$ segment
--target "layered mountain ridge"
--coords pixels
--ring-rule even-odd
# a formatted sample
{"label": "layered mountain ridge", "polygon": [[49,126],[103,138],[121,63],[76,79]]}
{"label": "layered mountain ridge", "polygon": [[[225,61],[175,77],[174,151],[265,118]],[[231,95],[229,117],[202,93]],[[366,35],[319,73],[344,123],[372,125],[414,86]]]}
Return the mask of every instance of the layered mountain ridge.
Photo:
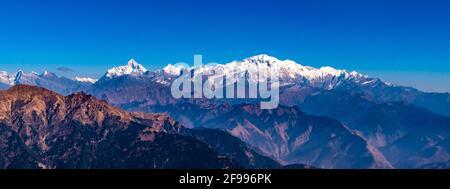
{"label": "layered mountain ridge", "polygon": [[20,70],[14,74],[10,74],[4,71],[0,72],[0,89],[7,89],[15,85],[19,85],[21,84],[37,86],[46,88],[50,90],[55,91],[62,94],[70,94],[76,92],[82,91],[86,87],[93,83],[93,79],[87,78],[82,78],[78,77],[71,79],[64,77],[59,77],[55,74],[49,71],[45,71],[40,74],[33,72],[28,73]]}
{"label": "layered mountain ridge", "polygon": [[[197,140],[191,136],[203,137],[201,132],[187,130],[166,115],[158,114],[131,113],[112,106],[106,102],[81,92],[67,96],[63,96],[49,90],[25,85],[17,85],[6,91],[0,91],[0,135],[3,136],[0,146],[2,155],[0,159],[0,167],[5,168],[209,168],[270,167],[275,168],[281,166],[274,161],[258,154],[239,141],[237,146],[232,147],[223,145],[216,140],[211,140],[206,143]],[[227,137],[227,133],[219,132],[217,136]]]}
{"label": "layered mountain ridge", "polygon": [[[126,110],[168,114],[184,126],[191,128],[213,128],[223,130],[245,142],[252,148],[283,163],[302,163],[321,168],[413,168],[442,167],[449,164],[448,145],[450,122],[450,93],[426,93],[413,88],[394,85],[359,73],[336,69],[329,67],[316,68],[305,66],[289,60],[282,60],[266,55],[258,55],[226,64],[212,65],[204,65],[196,69],[192,67],[186,68],[175,65],[169,65],[160,70],[150,71],[132,59],[127,65],[109,69],[99,80],[92,84],[86,84],[79,88],[70,87],[65,88],[53,87],[55,91],[65,94],[82,91]],[[256,106],[261,99],[177,99],[171,96],[170,85],[184,71],[191,72],[193,76],[202,74],[205,79],[217,77],[215,72],[227,76],[226,85],[233,85],[243,79],[250,83],[259,81],[255,75],[268,72],[274,68],[280,71],[280,107],[269,112],[261,110]],[[0,89],[11,87],[6,82],[12,80],[0,72]],[[49,88],[48,82],[28,82],[28,84]],[[305,143],[299,146],[293,145],[298,137],[303,138]],[[207,135],[199,138],[206,142]],[[212,148],[215,143],[206,143]],[[350,161],[349,157],[357,158]],[[303,132],[293,132],[300,129]]]}

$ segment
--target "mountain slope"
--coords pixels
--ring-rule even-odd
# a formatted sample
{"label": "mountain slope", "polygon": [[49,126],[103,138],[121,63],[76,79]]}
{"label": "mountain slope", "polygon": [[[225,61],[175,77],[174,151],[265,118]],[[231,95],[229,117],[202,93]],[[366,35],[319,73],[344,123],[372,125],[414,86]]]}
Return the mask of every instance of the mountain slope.
{"label": "mountain slope", "polygon": [[139,64],[133,59],[131,59],[128,63],[127,65],[123,66],[115,67],[108,70],[103,78],[99,79],[102,80],[104,80],[108,78],[110,79],[112,78],[119,77],[125,75],[129,75],[138,76],[143,74],[147,72],[147,69],[143,67],[143,66]]}
{"label": "mountain slope", "polygon": [[[23,85],[18,85],[0,93],[0,99],[3,103],[0,107],[0,123],[14,135],[18,134],[17,140],[27,145],[4,146],[5,149],[23,147],[26,151],[33,152],[32,160],[43,168],[234,168],[238,167],[253,168],[277,168],[281,165],[269,158],[260,155],[238,139],[222,131],[216,131],[209,129],[190,130],[186,129],[166,115],[154,114],[130,113],[114,107],[89,95],[82,93],[73,94],[65,97],[46,89]],[[27,156],[21,153],[11,157],[16,157]]]}
{"label": "mountain slope", "polygon": [[[357,83],[363,83],[370,79],[368,77],[356,72],[350,72],[343,70],[339,70],[329,67],[315,68],[302,65],[290,60],[281,60],[268,55],[263,54],[259,55],[253,56],[240,61],[234,61],[226,64],[210,65],[202,65],[202,67],[197,69],[191,68],[183,68],[186,69],[190,69],[196,75],[200,74],[208,76],[218,74],[220,74],[227,78],[227,85],[238,81],[242,79],[246,79],[251,83],[259,82],[258,75],[269,75],[275,71],[279,72],[279,79],[282,85],[286,85],[300,83],[327,89],[332,89],[342,84],[346,81],[351,81]],[[163,69],[164,73],[171,75],[178,76],[183,69],[172,65],[169,65]],[[242,77],[243,73],[246,73],[246,77]]]}
{"label": "mountain slope", "polygon": [[63,77],[59,77],[55,74],[47,71],[41,74],[34,73],[34,72],[30,73],[26,73],[22,71],[18,71],[20,72],[16,73],[14,84],[23,84],[36,86],[45,88],[63,94],[70,94],[81,90],[85,87],[91,84],[88,83],[73,80]]}
{"label": "mountain slope", "polygon": [[[205,74],[205,78],[212,77],[211,73],[218,70],[231,78],[226,81],[232,84],[243,78],[251,82],[257,82],[254,76],[262,72],[266,72],[275,66],[281,73],[281,83],[280,96],[281,104],[288,107],[295,106],[301,107],[302,111],[311,115],[326,116],[340,121],[367,141],[374,148],[383,152],[388,157],[393,157],[387,147],[410,132],[409,137],[402,140],[411,140],[410,144],[418,144],[417,148],[414,153],[419,153],[422,147],[417,141],[424,140],[432,140],[426,145],[431,145],[445,139],[447,131],[445,127],[441,127],[432,134],[426,135],[410,133],[411,129],[405,128],[421,128],[419,123],[404,120],[405,115],[394,113],[398,111],[410,112],[406,117],[413,117],[424,120],[428,119],[435,120],[440,115],[423,113],[428,111],[415,111],[415,105],[427,108],[432,111],[444,114],[450,109],[450,94],[425,93],[411,88],[398,86],[386,83],[376,78],[371,78],[355,72],[348,72],[344,70],[337,70],[329,67],[315,68],[304,66],[288,60],[282,61],[267,55],[258,55],[239,61],[235,61],[222,65],[206,65],[197,70],[190,72],[194,74]],[[106,82],[98,82],[89,88],[88,93],[108,101],[125,109],[150,112],[167,112],[188,127],[204,127],[203,123],[226,114],[233,110],[233,105],[237,106],[242,103],[257,104],[259,99],[176,99],[171,96],[170,89],[170,84],[178,77],[182,70],[191,69],[170,65],[161,70],[155,71],[148,71],[144,73],[123,75],[119,77],[108,78]],[[408,145],[403,147],[396,145],[402,153],[409,149]],[[396,165],[401,158],[388,158]],[[217,122],[219,128],[226,128],[225,122]],[[429,128],[433,128],[432,121],[424,124]],[[441,125],[448,125],[449,121],[442,121]],[[393,112],[392,116],[387,115],[387,112]]]}
{"label": "mountain slope", "polygon": [[37,156],[28,149],[21,139],[16,133],[6,126],[0,123],[0,169],[8,169],[31,168],[38,168],[38,159],[34,157]]}
{"label": "mountain slope", "polygon": [[[425,149],[450,137],[450,117],[433,113],[426,109],[402,102],[376,103],[366,99],[362,94],[353,94],[342,91],[329,91],[327,92],[318,92],[312,96],[306,97],[300,105],[305,111],[315,115],[325,115],[340,120],[352,130],[358,133],[373,146],[378,148],[395,167],[404,168],[413,168],[421,165],[423,161],[406,161],[407,158],[418,155]],[[432,161],[432,159],[422,156],[425,161]]]}
{"label": "mountain slope", "polygon": [[186,129],[182,131],[183,135],[190,136],[196,139],[205,143],[212,149],[220,154],[231,158],[236,161],[242,165],[246,168],[257,168],[262,169],[279,168],[282,166],[277,162],[270,158],[263,156],[256,152],[247,144],[243,142],[239,139],[223,131],[214,129],[199,128],[197,129]]}
{"label": "mountain slope", "polygon": [[[256,75],[269,72],[273,67],[280,71],[281,83],[280,98],[282,105],[289,107],[298,106],[307,114],[330,117],[340,121],[349,129],[367,141],[371,147],[380,151],[396,166],[416,167],[438,158],[428,159],[420,154],[427,148],[447,139],[448,133],[447,126],[450,122],[435,112],[445,115],[450,115],[450,93],[425,93],[412,88],[393,85],[376,78],[371,78],[356,72],[350,72],[329,67],[315,68],[301,65],[289,60],[282,60],[266,55],[258,55],[223,65],[206,65],[197,70],[190,70],[194,74],[204,74],[206,79],[212,77],[212,72],[221,72],[230,77],[227,81],[230,85],[244,78],[250,82],[257,82]],[[170,90],[171,83],[178,77],[182,70],[191,69],[170,65],[161,70],[149,71],[135,61],[131,59],[128,64],[110,69],[105,74],[98,82],[81,89],[97,97],[127,110],[153,112],[168,112],[187,127],[201,127],[210,120],[226,115],[242,103],[256,104],[259,99],[176,99],[172,97]],[[411,156],[419,156],[420,161],[412,161],[407,165],[402,165],[403,158],[398,158]],[[226,120],[218,123],[221,130],[225,128]],[[11,80],[3,74],[3,83]],[[45,85],[46,82],[41,82],[36,85]],[[275,117],[278,115],[271,115],[267,118]],[[53,83],[46,88],[53,87]],[[419,132],[422,128],[426,132]],[[261,125],[268,124],[262,121]],[[209,143],[209,147],[215,146]]]}
{"label": "mountain slope", "polygon": [[[341,91],[345,93],[358,94],[363,95],[365,99],[378,103],[400,101],[426,108],[434,112],[445,115],[450,115],[450,93],[425,93],[413,88],[399,86],[384,82],[377,78],[373,78],[354,71],[339,70],[328,66],[317,68],[302,65],[290,60],[280,60],[274,57],[264,54],[254,56],[238,61],[233,61],[227,64],[209,65],[202,65],[202,67],[194,70],[194,67],[184,68],[179,66],[169,65],[160,70],[153,71],[149,71],[135,61],[131,59],[127,65],[111,68],[106,73],[99,81],[109,80],[109,83],[113,82],[115,78],[121,78],[121,76],[143,79],[149,82],[160,84],[159,89],[165,88],[170,92],[170,85],[180,74],[183,70],[192,72],[194,76],[202,74],[204,79],[213,78],[217,77],[215,73],[227,78],[225,85],[231,85],[244,79],[250,83],[255,83],[259,81],[258,75],[268,75],[275,71],[280,72],[280,84],[282,87],[279,95],[286,106],[298,105],[298,95],[307,96],[315,94],[309,90]],[[241,103],[246,101],[231,100],[237,103]],[[137,86],[129,81],[130,86]],[[303,90],[301,94],[296,93],[299,90]],[[143,98],[139,101],[145,101],[149,99]],[[102,88],[98,84],[97,87]]]}
{"label": "mountain slope", "polygon": [[236,105],[232,106],[224,104],[201,104],[183,103],[170,106],[162,106],[156,107],[157,110],[166,112],[183,124],[192,127],[201,127],[222,129],[239,138],[264,154],[274,158],[286,164],[305,164],[321,168],[386,168],[390,167],[389,163],[384,159],[383,155],[374,148],[366,143],[361,137],[347,130],[343,125],[336,121],[326,117],[316,117],[306,115],[297,108],[284,107],[282,106],[272,110],[261,110],[258,105]]}
{"label": "mountain slope", "polygon": [[14,83],[14,75],[12,75],[4,71],[0,71],[0,84],[7,85],[13,85]]}
{"label": "mountain slope", "polygon": [[[193,72],[196,75],[203,74],[205,79],[216,77],[213,73],[221,73],[222,76],[227,77],[226,82],[227,86],[244,79],[251,83],[255,83],[259,80],[257,75],[267,75],[275,71],[279,71],[282,90],[280,95],[286,105],[290,106],[294,105],[298,105],[295,91],[313,88],[323,90],[343,91],[347,93],[358,93],[363,95],[367,99],[373,102],[380,103],[399,101],[405,102],[428,109],[436,113],[446,115],[450,115],[450,93],[426,93],[410,87],[404,87],[384,82],[377,78],[373,78],[354,71],[350,72],[345,70],[341,70],[326,66],[319,68],[314,68],[309,66],[305,66],[290,60],[280,60],[274,57],[263,54],[254,56],[238,61],[237,60],[226,64],[212,65],[204,65],[199,69],[193,70],[193,67],[187,68],[183,68],[179,66],[169,65],[160,70],[150,71],[132,59],[127,65],[110,68],[99,81],[114,81],[115,78],[120,78],[124,76],[136,78],[144,78],[151,82],[157,83],[163,85],[159,88],[168,88],[170,92],[170,85],[180,74],[182,70]],[[96,80],[84,79],[80,82],[75,79],[75,81],[62,77],[57,77],[53,74],[48,72],[42,74],[30,73],[24,73],[20,71],[15,75],[8,74],[5,72],[0,72],[0,89],[4,89],[15,84],[26,84],[44,87],[63,94],[68,94],[79,91],[96,90],[85,88]],[[311,95],[314,93],[304,93],[303,96]],[[151,99],[145,98],[138,100],[146,101]],[[246,101],[241,100],[236,103],[241,103]],[[131,82],[127,84],[134,86]],[[99,96],[93,92],[94,95]]]}
{"label": "mountain slope", "polygon": [[55,74],[47,71],[45,71],[41,74],[35,73],[36,72],[27,73],[23,71],[19,71],[15,74],[10,74],[4,71],[0,71],[0,89],[7,89],[14,85],[23,84],[36,86],[46,88],[50,90],[55,91],[62,94],[71,94],[71,93],[83,90],[83,88],[88,86],[93,83],[83,81],[73,80],[63,77],[59,77]]}
{"label": "mountain slope", "polygon": [[269,154],[282,161],[292,164],[307,164],[322,168],[386,168],[390,167],[389,163],[385,160],[383,156],[374,149],[358,136],[350,132],[342,125],[337,121],[324,117],[313,117],[305,114],[296,108],[279,107],[273,110],[260,110],[257,105],[243,105],[235,107],[228,113],[206,122],[204,126],[210,128],[214,128],[219,127],[228,131],[233,135],[238,137],[253,146],[257,147],[266,154]]}
{"label": "mountain slope", "polygon": [[202,143],[190,137],[183,136],[169,133],[174,132],[182,128],[166,116],[135,113],[129,113],[109,105],[105,102],[97,100],[91,96],[79,93],[65,97],[44,89],[29,86],[19,85],[13,87],[7,91],[0,91],[0,112],[1,134],[9,136],[9,140],[0,142],[2,151],[11,151],[9,155],[2,159],[4,169],[18,166],[18,162],[27,162],[20,164],[19,168],[34,168],[38,166],[42,168],[224,168],[241,167],[230,158],[221,157]]}
{"label": "mountain slope", "polygon": [[152,78],[146,77],[145,76],[139,77],[131,76],[127,75],[123,75],[112,79],[107,79],[103,78],[91,86],[87,87],[85,91],[89,94],[92,94],[101,99],[106,100],[111,103],[119,106],[123,105],[138,104],[142,106],[149,106],[157,104],[171,104],[176,102],[177,100],[172,97],[170,90],[167,86],[161,84],[153,81]]}

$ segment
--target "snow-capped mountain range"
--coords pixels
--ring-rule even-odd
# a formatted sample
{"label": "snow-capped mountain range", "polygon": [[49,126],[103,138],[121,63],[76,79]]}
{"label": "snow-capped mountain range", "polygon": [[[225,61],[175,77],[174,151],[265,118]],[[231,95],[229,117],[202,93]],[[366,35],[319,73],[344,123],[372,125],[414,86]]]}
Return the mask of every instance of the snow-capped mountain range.
{"label": "snow-capped mountain range", "polygon": [[[356,154],[368,151],[380,163],[402,168],[412,168],[432,163],[439,163],[449,161],[448,150],[432,152],[422,150],[427,148],[439,149],[443,146],[448,149],[450,114],[450,93],[426,93],[413,88],[393,85],[359,73],[327,67],[316,68],[302,65],[290,60],[282,60],[266,55],[258,55],[224,64],[184,68],[180,66],[169,65],[159,70],[149,70],[132,59],[125,65],[109,69],[98,81],[91,78],[78,77],[71,79],[57,76],[50,72],[39,73],[18,71],[15,75],[0,71],[0,90],[16,84],[24,84],[40,86],[64,94],[70,94],[74,92],[81,91],[106,101],[116,106],[132,111],[157,112],[166,112],[188,127],[208,126],[225,130],[265,152],[290,162],[303,163],[297,158],[306,156],[292,153],[306,141],[314,142],[325,137],[318,137],[311,133],[323,133],[316,130],[320,127],[309,127],[312,122],[305,122],[304,130],[296,130],[304,118],[297,119],[301,111],[315,117],[333,142],[338,137],[343,142],[351,142],[350,138],[356,137],[370,145],[368,149],[364,149],[367,145],[363,143],[355,146],[364,147],[358,150]],[[248,99],[207,101],[193,101],[173,98],[170,92],[170,85],[184,70],[196,75],[201,74],[207,78],[216,76],[217,72],[227,77],[227,82],[233,83],[243,78],[250,82],[257,82],[254,76],[260,74],[267,74],[275,69],[280,71],[280,107],[272,111],[259,111],[257,107],[246,105],[256,102]],[[327,160],[336,154],[326,154],[325,159],[312,164],[321,167],[331,167],[337,165]],[[337,131],[329,127],[329,119],[324,116],[337,120],[342,123]],[[333,148],[328,152],[351,154],[355,151],[342,152],[343,147]],[[322,145],[331,143],[320,141],[316,146],[322,149],[314,152],[324,153]],[[278,136],[279,140],[271,141]]]}
{"label": "snow-capped mountain range", "polygon": [[69,94],[78,91],[87,86],[95,82],[97,80],[90,78],[86,78],[78,77],[71,79],[64,77],[59,77],[55,74],[49,71],[45,71],[41,74],[34,72],[25,72],[20,70],[14,74],[10,74],[4,71],[0,71],[0,89],[6,89],[17,84],[24,84],[38,86],[42,87],[64,94]]}
{"label": "snow-capped mountain range", "polygon": [[[341,77],[344,79],[348,79],[352,78],[357,79],[365,79],[369,77],[356,72],[349,72],[345,70],[340,70],[330,67],[315,68],[308,66],[304,66],[296,62],[289,60],[280,60],[274,57],[262,53],[261,55],[253,56],[240,61],[236,60],[226,64],[208,65],[204,65],[203,67],[196,69],[196,72],[204,74],[213,73],[219,71],[225,75],[233,75],[239,73],[243,73],[247,72],[250,76],[261,74],[266,74],[265,72],[276,70],[280,72],[280,79],[284,81],[293,81],[304,78],[312,82],[315,81],[323,81],[327,78],[332,78]],[[179,75],[183,68],[171,65],[167,65],[163,70],[166,74]],[[189,69],[195,69],[194,67]]]}
{"label": "snow-capped mountain range", "polygon": [[[28,73],[21,70],[19,70],[19,71],[13,74],[11,74],[5,71],[0,71],[0,83],[12,86],[12,85],[19,84],[25,84],[27,83],[22,83],[20,82],[29,79],[47,77],[54,77],[63,78],[65,77],[59,77],[55,74],[51,72],[47,71],[44,71],[44,72],[40,74],[36,72],[33,71]],[[86,83],[94,83],[98,80],[93,78],[87,77],[79,77],[77,76],[71,80]],[[29,82],[33,82],[31,81],[26,81]],[[68,78],[64,78],[67,79],[69,79]]]}
{"label": "snow-capped mountain range", "polygon": [[85,83],[89,83],[93,84],[93,83],[97,82],[97,79],[92,78],[88,77],[80,77],[76,76],[73,80]]}
{"label": "snow-capped mountain range", "polygon": [[[95,83],[88,93],[131,111],[166,112],[186,126],[193,127],[211,127],[223,129],[276,158],[278,153],[292,153],[296,145],[305,147],[303,141],[314,141],[321,137],[313,137],[308,127],[295,134],[289,132],[298,130],[300,122],[293,119],[298,113],[287,107],[296,107],[308,114],[328,117],[341,121],[347,130],[364,139],[370,146],[369,150],[379,162],[389,161],[389,164],[395,167],[408,168],[420,166],[429,162],[440,162],[422,155],[422,148],[436,145],[448,138],[449,118],[441,115],[450,115],[450,95],[443,93],[427,93],[411,88],[393,85],[357,72],[351,72],[328,67],[315,68],[302,65],[290,60],[282,60],[266,55],[258,55],[239,61],[216,65],[204,65],[197,68],[192,67],[186,68],[174,65],[169,65],[160,70],[143,72],[143,67],[129,64],[121,69],[134,74],[117,74],[113,77],[108,77],[108,72],[101,80],[106,82]],[[283,86],[280,92],[281,106],[273,111],[258,111],[257,106],[234,109],[245,104],[251,104],[255,102],[245,99],[241,100],[195,101],[178,101],[172,98],[168,85],[184,71],[197,75],[201,74],[207,77],[213,77],[217,71],[227,76],[227,82],[236,82],[244,76],[250,82],[256,82],[252,76],[274,70],[280,70],[280,81]],[[284,154],[278,157],[292,163],[304,156],[291,155]],[[329,135],[332,139],[344,133],[333,130]],[[446,161],[450,159],[447,155],[433,155]],[[319,167],[327,167],[322,163],[312,163]],[[323,128],[330,129],[328,121]],[[412,145],[418,149],[410,151]],[[349,142],[352,140],[343,139],[342,142]],[[313,131],[319,127],[311,127]],[[413,158],[407,160],[408,155]],[[292,142],[288,141],[299,138]]]}
{"label": "snow-capped mountain range", "polygon": [[[320,87],[326,89],[332,89],[346,81],[350,81],[354,83],[363,85],[374,82],[374,79],[355,71],[351,72],[344,70],[340,70],[330,67],[326,67],[316,68],[302,65],[290,60],[280,60],[274,57],[263,54],[254,56],[238,61],[236,60],[226,64],[208,65],[202,65],[201,68],[195,69],[195,67],[187,68],[189,71],[194,70],[194,74],[213,75],[210,73],[219,73],[232,78],[228,78],[227,82],[233,83],[239,80],[243,74],[248,74],[248,82],[257,82],[258,78],[253,76],[264,74],[267,75],[274,70],[279,70],[281,85],[298,84],[308,84],[315,87]],[[106,80],[122,76],[148,76],[155,77],[160,83],[169,84],[173,78],[179,76],[181,71],[187,69],[182,67],[169,64],[161,70],[149,71],[142,65],[131,59],[127,65],[115,67],[108,70],[100,80]],[[25,79],[43,77],[50,75],[57,76],[52,73],[47,71],[41,74],[33,72],[27,73],[20,71],[15,74],[10,74],[0,70],[0,83],[11,85],[22,83],[18,79],[25,75]],[[75,77],[73,81],[85,83],[96,83],[96,79],[85,77]],[[29,84],[34,82],[27,81]]]}
{"label": "snow-capped mountain range", "polygon": [[304,66],[296,62],[289,60],[280,60],[274,57],[264,54],[254,56],[238,61],[236,60],[226,64],[203,65],[199,68],[193,67],[187,68],[170,64],[160,70],[149,71],[143,66],[139,64],[133,59],[129,61],[127,65],[111,68],[106,73],[100,80],[106,80],[122,76],[149,76],[154,78],[158,82],[164,84],[170,84],[173,79],[179,76],[183,70],[192,72],[196,75],[201,74],[208,77],[218,76],[212,73],[220,73],[224,76],[227,76],[227,84],[235,83],[245,75],[246,79],[250,82],[257,83],[258,79],[257,75],[268,75],[275,70],[279,71],[280,81],[282,86],[296,84],[309,85],[322,88],[329,90],[349,81],[359,85],[366,85],[374,82],[378,79],[371,78],[366,75],[353,71],[340,70],[330,67],[326,67],[316,68],[308,66]]}
{"label": "snow-capped mountain range", "polygon": [[118,76],[129,75],[135,75],[137,76],[142,75],[148,71],[145,67],[140,64],[139,64],[133,59],[131,59],[128,63],[128,64],[124,66],[114,67],[108,70],[105,76],[105,77],[109,78],[120,77]]}
{"label": "snow-capped mountain range", "polygon": [[[226,64],[202,65],[198,68],[192,67],[186,68],[179,66],[175,66],[170,64],[163,68],[158,70],[149,70],[132,59],[125,65],[111,68],[98,80],[84,77],[77,77],[70,79],[63,77],[59,77],[52,73],[47,71],[41,74],[33,72],[27,73],[20,71],[15,74],[9,74],[5,72],[0,72],[0,89],[5,89],[17,84],[26,84],[39,86],[51,89],[63,94],[66,94],[83,90],[88,91],[84,87],[92,85],[100,86],[105,82],[124,77],[138,78],[144,81],[156,82],[165,86],[169,86],[180,74],[183,70],[194,73],[194,75],[202,74],[206,78],[217,77],[216,73],[220,73],[226,77],[226,85],[233,84],[244,79],[251,83],[256,83],[261,78],[255,77],[262,74],[267,76],[275,70],[279,72],[280,87],[281,85],[285,93],[290,93],[289,96],[298,95],[297,90],[310,87],[329,91],[334,89],[351,90],[357,93],[363,93],[369,98],[380,101],[391,101],[412,100],[405,93],[417,96],[423,94],[415,89],[396,86],[354,71],[339,70],[328,66],[319,68],[305,66],[291,60],[282,60],[265,54],[261,54],[244,59],[240,61],[236,60]],[[427,105],[427,101],[419,101],[420,105],[433,109],[439,108],[438,113],[450,113],[439,103],[435,103],[431,105]],[[110,85],[115,85],[114,82],[109,82]],[[444,95],[439,98],[446,99]]]}

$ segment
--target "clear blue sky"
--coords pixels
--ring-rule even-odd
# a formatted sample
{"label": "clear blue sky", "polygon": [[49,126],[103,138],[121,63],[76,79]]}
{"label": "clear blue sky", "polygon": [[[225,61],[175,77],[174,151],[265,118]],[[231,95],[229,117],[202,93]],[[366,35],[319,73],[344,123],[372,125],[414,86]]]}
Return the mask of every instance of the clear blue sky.
{"label": "clear blue sky", "polygon": [[[310,66],[331,66],[342,69],[354,70],[376,76],[391,82],[414,86],[429,91],[450,91],[450,0],[323,0],[292,1],[274,0],[217,0],[211,1],[187,0],[0,0],[0,70],[14,72],[20,69],[40,72],[46,69],[68,77],[76,75],[84,76],[99,77],[110,67],[125,64],[130,58],[134,58],[149,69],[160,68],[169,63],[183,62],[191,62],[194,54],[202,54],[205,60],[223,63],[262,53],[270,54],[281,59],[291,59]],[[72,72],[58,72],[57,67],[72,68]]]}

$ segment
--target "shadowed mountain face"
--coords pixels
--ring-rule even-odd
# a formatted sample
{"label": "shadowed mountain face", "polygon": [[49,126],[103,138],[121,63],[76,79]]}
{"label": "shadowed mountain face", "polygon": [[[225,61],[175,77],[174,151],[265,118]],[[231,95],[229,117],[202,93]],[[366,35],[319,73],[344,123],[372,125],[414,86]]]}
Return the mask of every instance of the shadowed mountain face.
{"label": "shadowed mountain face", "polygon": [[9,168],[13,169],[24,168],[38,168],[38,160],[35,154],[28,149],[21,139],[16,133],[6,126],[0,123],[0,168]]}
{"label": "shadowed mountain face", "polygon": [[[235,168],[243,166],[239,162],[243,163],[244,167],[278,167],[279,164],[268,158],[259,155],[237,139],[223,132],[203,131],[199,132],[187,130],[165,115],[136,113],[130,113],[114,107],[91,96],[81,93],[65,96],[40,88],[22,85],[17,85],[6,91],[0,91],[0,137],[0,147],[2,155],[0,159],[1,168],[145,168]],[[204,132],[212,132],[227,145],[228,140],[237,146],[220,145],[219,140],[208,140],[207,144],[201,142],[193,137],[205,138]]]}
{"label": "shadowed mountain face", "polygon": [[360,137],[352,133],[348,130],[339,122],[326,117],[316,117],[307,115],[296,108],[281,107],[271,110],[263,110],[259,109],[258,105],[241,105],[233,107],[230,112],[208,121],[203,125],[209,128],[220,127],[225,129],[233,135],[238,137],[253,146],[258,147],[261,151],[289,164],[304,164],[311,165],[322,168],[389,168],[390,165],[379,152],[368,144]]}
{"label": "shadowed mountain face", "polygon": [[237,137],[265,154],[287,164],[305,164],[321,168],[387,168],[391,167],[380,152],[367,143],[359,136],[351,132],[338,121],[325,117],[308,116],[297,108],[293,107],[281,107],[271,110],[263,110],[259,109],[259,105],[238,105],[232,106],[224,104],[214,105],[206,105],[183,103],[172,107],[158,108],[162,111],[165,111],[184,124],[188,124],[193,127],[201,127],[222,129]]}
{"label": "shadowed mountain face", "polygon": [[[422,151],[427,148],[443,141],[450,137],[450,117],[436,114],[426,109],[412,105],[406,102],[375,103],[368,100],[363,96],[359,94],[352,94],[344,92],[328,91],[330,92],[316,93],[316,95],[307,97],[300,105],[304,111],[317,115],[325,115],[340,120],[352,130],[359,133],[366,141],[379,149],[394,166],[400,168],[412,168],[421,167],[424,163],[431,162],[446,162],[450,159],[447,155],[440,156],[444,159],[431,158],[423,154]],[[420,158],[410,158],[413,156],[420,156]]]}
{"label": "shadowed mountain face", "polygon": [[[280,164],[270,158],[260,155],[260,153],[256,152],[247,144],[241,141],[239,138],[235,137],[224,131],[215,129],[197,128],[199,129],[184,129],[182,133],[183,135],[190,136],[194,138],[207,144],[213,150],[219,152],[219,155],[227,156],[231,158],[247,168],[282,168]],[[310,168],[304,165],[303,169],[304,168]]]}
{"label": "shadowed mountain face", "polygon": [[111,79],[102,79],[90,87],[86,88],[86,92],[90,94],[94,94],[99,98],[107,101],[113,104],[118,105],[128,105],[132,106],[134,104],[138,105],[141,107],[147,106],[151,106],[157,104],[172,104],[176,102],[176,99],[173,98],[171,94],[170,88],[162,84],[152,81],[152,79],[148,77],[135,77],[126,75]]}

